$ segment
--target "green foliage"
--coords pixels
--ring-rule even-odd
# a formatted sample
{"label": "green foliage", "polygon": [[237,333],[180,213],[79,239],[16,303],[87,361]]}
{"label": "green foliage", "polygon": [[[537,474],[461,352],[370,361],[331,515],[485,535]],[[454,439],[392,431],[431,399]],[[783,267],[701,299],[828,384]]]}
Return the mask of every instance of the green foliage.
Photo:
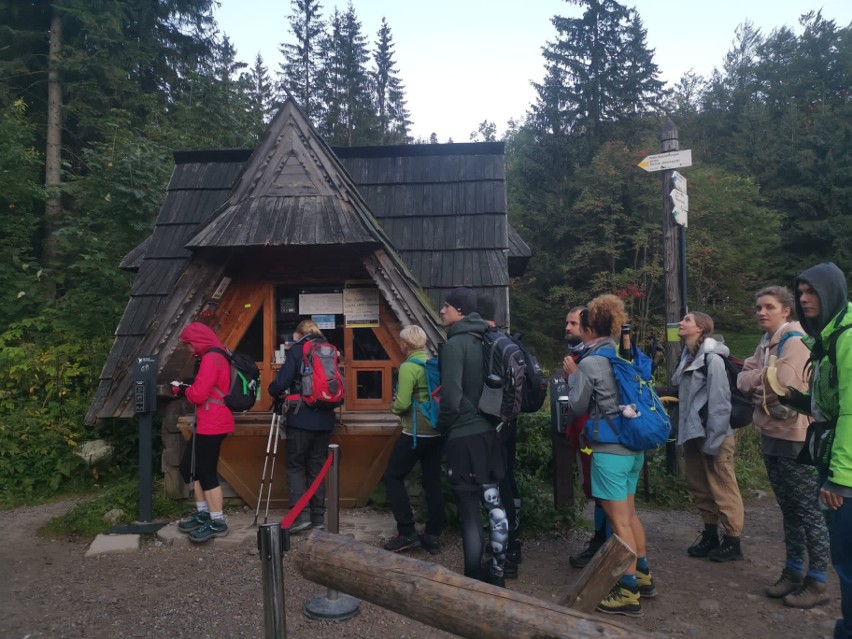
{"label": "green foliage", "polygon": [[[90,539],[114,526],[104,519],[104,515],[113,509],[122,509],[123,515],[118,523],[130,523],[136,520],[139,512],[138,495],[139,491],[138,482],[135,478],[122,478],[109,485],[100,485],[95,488],[94,492],[67,513],[50,521],[38,531],[40,535],[61,539],[74,538]],[[152,512],[153,519],[175,519],[187,513],[189,507],[184,503],[178,502],[166,495],[161,482],[155,482],[153,489]]]}
{"label": "green foliage", "polygon": [[95,438],[96,432],[83,425],[82,417],[86,410],[92,381],[91,372],[105,355],[105,349],[89,342],[50,343],[45,337],[46,320],[23,320],[0,335],[0,469],[0,502],[11,502],[40,497],[55,492],[65,481],[80,482],[89,475],[88,468],[73,452],[82,441]]}

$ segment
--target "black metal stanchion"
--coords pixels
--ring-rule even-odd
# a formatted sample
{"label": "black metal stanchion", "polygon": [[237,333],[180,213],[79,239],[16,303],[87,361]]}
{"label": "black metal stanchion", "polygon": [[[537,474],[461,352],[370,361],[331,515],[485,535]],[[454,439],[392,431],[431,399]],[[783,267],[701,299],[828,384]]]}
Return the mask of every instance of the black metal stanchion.
{"label": "black metal stanchion", "polygon": [[[360,600],[356,598],[329,588],[326,594],[312,598],[304,605],[304,614],[311,619],[343,621],[351,618],[358,614],[360,607]],[[327,479],[328,529],[330,533],[339,534],[339,444],[329,444],[329,452],[332,456],[332,462]]]}
{"label": "black metal stanchion", "polygon": [[283,552],[287,547],[286,537],[288,533],[281,528],[280,523],[262,525],[258,530],[258,547],[262,564],[263,603],[264,613],[265,639],[286,639],[286,623],[283,572]]}

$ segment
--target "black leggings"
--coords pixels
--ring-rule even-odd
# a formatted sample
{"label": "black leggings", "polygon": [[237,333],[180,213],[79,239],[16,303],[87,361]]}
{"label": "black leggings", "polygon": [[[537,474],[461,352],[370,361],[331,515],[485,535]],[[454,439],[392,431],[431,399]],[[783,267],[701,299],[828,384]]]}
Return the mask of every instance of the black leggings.
{"label": "black leggings", "polygon": [[[185,449],[179,466],[179,470],[183,479],[187,484],[198,480],[203,491],[209,491],[219,486],[217,468],[221,445],[227,434],[211,435],[203,435],[193,434],[192,438]],[[193,473],[193,448],[194,450],[194,469]]]}

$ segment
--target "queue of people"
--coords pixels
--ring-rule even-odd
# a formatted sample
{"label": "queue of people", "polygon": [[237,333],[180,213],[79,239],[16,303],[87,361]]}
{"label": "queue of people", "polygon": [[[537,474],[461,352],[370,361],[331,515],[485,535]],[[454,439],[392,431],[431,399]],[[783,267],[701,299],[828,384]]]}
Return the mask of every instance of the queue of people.
{"label": "queue of people", "polygon": [[[844,274],[833,263],[815,265],[796,278],[793,291],[779,285],[760,289],[754,296],[755,319],[763,336],[737,377],[737,388],[751,399],[765,467],[782,516],[785,559],[776,581],[765,588],[766,595],[794,608],[810,608],[828,603],[827,569],[830,557],[840,582],[842,617],[836,623],[834,639],[852,639],[852,333],[852,311]],[[383,477],[398,534],[384,546],[395,553],[422,547],[434,555],[441,552],[440,538],[446,523],[441,481],[442,459],[460,518],[464,575],[503,587],[520,562],[520,497],[513,475],[517,424],[498,424],[476,408],[483,388],[482,335],[495,329],[493,300],[459,287],[447,294],[439,313],[448,336],[440,354],[441,408],[434,428],[420,408],[429,400],[425,376],[426,334],[419,326],[405,326],[399,335],[406,352],[391,411],[401,417],[402,429]],[[603,348],[616,348],[615,339],[628,320],[622,300],[613,295],[602,295],[568,312],[565,332],[572,350],[562,362],[569,388],[564,407],[568,435],[580,458],[581,482],[588,498],[595,500],[595,534],[586,549],[569,559],[574,567],[584,567],[613,531],[634,551],[636,558],[596,610],[610,614],[642,616],[642,600],[658,595],[646,552],[646,533],[635,507],[635,494],[645,455],[619,443],[589,442],[583,435],[583,421],[620,414],[619,390],[608,358],[595,356]],[[736,440],[731,424],[731,391],[724,361],[730,350],[714,332],[714,319],[704,312],[690,311],[677,324],[684,351],[665,392],[678,397],[677,444],[682,446],[686,483],[703,525],[698,539],[684,551],[690,557],[724,563],[743,559],[744,509],[734,467]],[[222,345],[207,327],[193,323],[180,336],[200,356],[201,371],[185,396],[202,408],[190,458],[180,465],[186,479],[194,483],[198,513],[178,526],[198,541],[227,534],[216,475],[218,448],[233,424],[209,398],[212,386],[225,384],[226,360],[206,351]],[[286,464],[292,506],[321,467],[334,421],[332,412],[312,409],[289,416]],[[297,381],[298,365],[305,342],[323,337],[315,323],[307,319],[296,328],[294,345],[268,391],[277,398]],[[404,481],[419,461],[427,513],[424,532],[419,535]],[[319,491],[291,532],[322,526],[325,497]],[[482,510],[488,524],[490,557],[486,562]]]}

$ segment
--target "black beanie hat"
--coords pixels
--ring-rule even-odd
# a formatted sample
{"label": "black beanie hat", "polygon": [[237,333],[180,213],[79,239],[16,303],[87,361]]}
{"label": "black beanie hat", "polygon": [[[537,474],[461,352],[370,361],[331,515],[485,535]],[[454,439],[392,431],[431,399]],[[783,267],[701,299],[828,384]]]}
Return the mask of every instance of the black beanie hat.
{"label": "black beanie hat", "polygon": [[465,316],[477,311],[477,302],[476,295],[473,290],[464,287],[460,287],[452,290],[446,297],[444,303],[456,309],[461,315]]}
{"label": "black beanie hat", "polygon": [[487,321],[495,321],[495,304],[494,299],[491,295],[485,294],[479,294],[477,297],[477,311],[481,317],[483,319]]}

